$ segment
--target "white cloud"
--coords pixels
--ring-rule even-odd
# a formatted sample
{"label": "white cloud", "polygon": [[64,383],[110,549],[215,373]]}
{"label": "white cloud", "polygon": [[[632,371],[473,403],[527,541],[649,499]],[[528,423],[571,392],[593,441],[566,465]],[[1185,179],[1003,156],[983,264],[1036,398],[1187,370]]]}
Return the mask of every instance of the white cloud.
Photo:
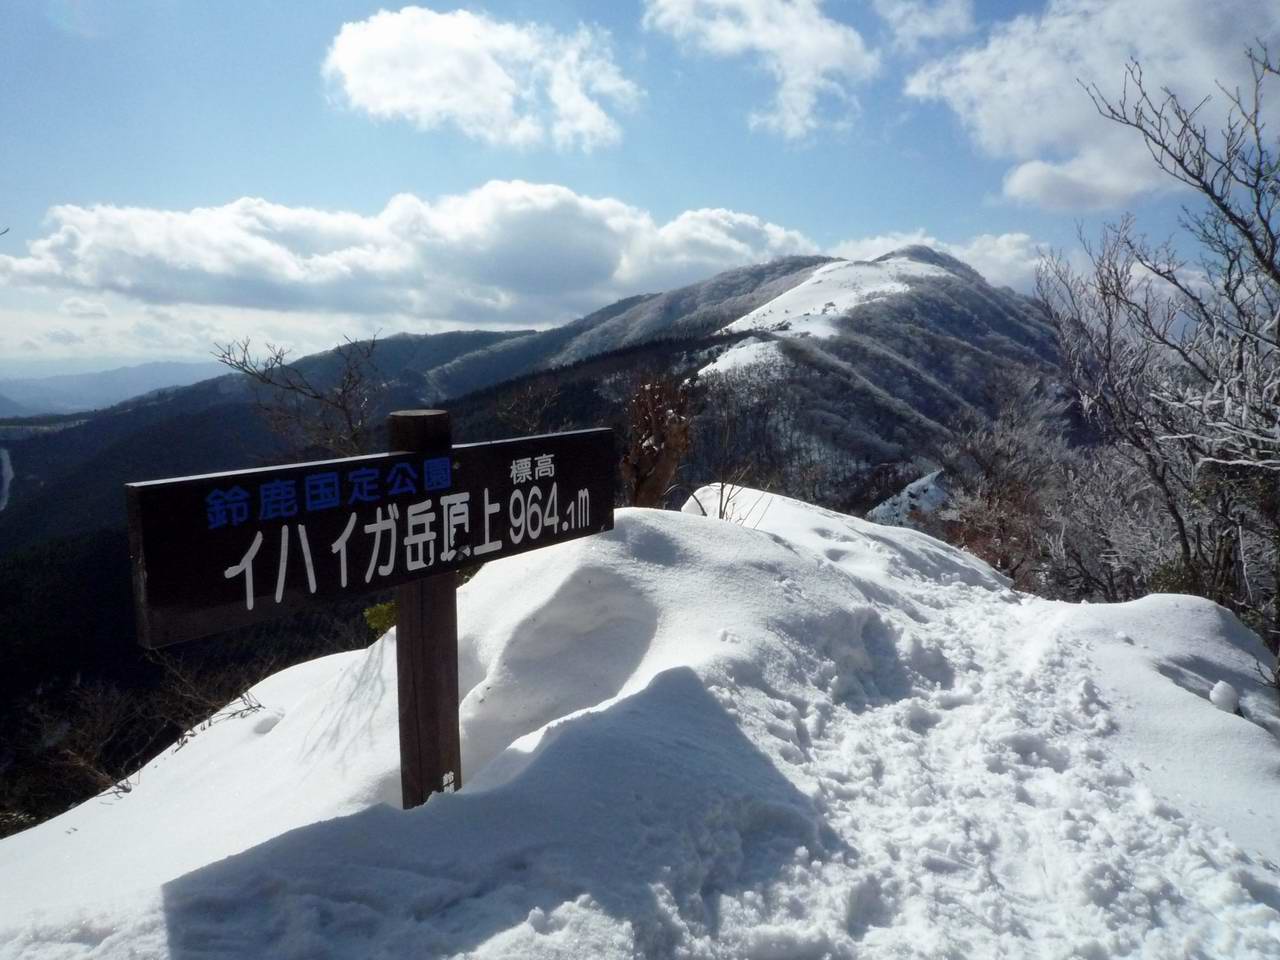
{"label": "white cloud", "polygon": [[70,297],[63,300],[59,309],[66,315],[78,318],[104,318],[110,315],[108,308],[102,303],[88,300],[78,297]]}
{"label": "white cloud", "polygon": [[973,0],[873,0],[874,9],[890,28],[896,45],[907,50],[914,50],[922,42],[953,37],[969,33],[974,29]]}
{"label": "white cloud", "polygon": [[730,266],[759,262],[786,255],[818,253],[818,247],[801,233],[765,221],[756,216],[723,209],[702,209],[684,212],[655,231],[646,231],[638,238],[619,271],[619,281],[633,289],[662,290],[707,277]]}
{"label": "white cloud", "polygon": [[605,106],[628,108],[640,98],[640,89],[624,76],[613,60],[606,32],[583,26],[571,34],[562,34],[542,25],[504,22],[464,10],[444,13],[410,5],[397,12],[382,11],[365,20],[344,24],[331,46],[322,71],[349,105],[379,119],[403,119],[426,131],[450,125],[469,137],[496,145],[531,147],[551,141],[557,148],[589,150],[618,143],[622,131]]}
{"label": "white cloud", "polygon": [[44,339],[51,343],[62,346],[68,346],[81,344],[85,342],[87,338],[83,333],[65,328],[53,328],[43,333]]}
{"label": "white cloud", "polygon": [[[24,338],[36,343],[42,356],[205,357],[213,343],[246,336],[286,344],[302,353],[327,348],[344,337],[465,328],[546,326],[565,321],[632,294],[668,290],[729,268],[789,254],[815,254],[819,248],[803,234],[744,212],[715,208],[688,210],[662,223],[645,210],[617,199],[585,196],[559,185],[494,180],[466,193],[427,200],[402,193],[373,215],[290,207],[247,197],[222,206],[173,211],[107,206],[60,206],[50,211],[48,233],[29,243],[25,256],[0,256],[0,284],[32,290],[23,309],[0,304],[0,357],[22,351]],[[832,254],[866,260],[910,243],[933,246],[970,264],[993,283],[1030,291],[1038,252],[1027,234],[981,235],[962,242],[943,242],[922,229],[845,241]],[[67,329],[67,315],[91,319],[92,327]]]}
{"label": "white cloud", "polygon": [[247,197],[222,207],[177,211],[108,206],[57,206],[48,213],[53,232],[30,243],[26,257],[0,256],[0,280],[13,284],[75,290],[92,295],[110,293],[149,303],[191,302],[249,306],[303,307],[308,296],[314,308],[339,310],[363,304],[387,309],[397,301],[394,293],[385,289],[386,280],[413,270],[411,251],[396,242],[384,214],[376,218],[282,206]]}
{"label": "white cloud", "polygon": [[879,55],[865,44],[858,31],[825,15],[820,0],[646,0],[645,26],[660,30],[709,54],[722,57],[754,56],[777,81],[777,91],[771,109],[751,114],[750,123],[791,139],[803,138],[823,124],[819,111],[820,99],[836,100],[848,112],[855,104],[851,86],[872,77],[879,68]]}
{"label": "white cloud", "polygon": [[1243,82],[1248,72],[1243,50],[1256,37],[1275,36],[1275,0],[1069,0],[1050,0],[1042,14],[1020,16],[995,26],[984,42],[949,55],[918,70],[906,83],[908,95],[945,102],[959,117],[979,146],[989,154],[1017,161],[1004,180],[1005,196],[1057,210],[1081,210],[1119,206],[1143,192],[1170,186],[1171,181],[1157,170],[1137,134],[1102,119],[1077,81],[1098,85],[1111,100],[1120,96],[1127,60],[1138,58],[1153,93],[1166,85],[1193,104],[1209,93],[1217,96],[1204,117],[1212,130],[1219,124],[1224,100],[1214,81],[1230,86]]}
{"label": "white cloud", "polygon": [[928,246],[955,257],[973,268],[994,286],[1008,286],[1023,293],[1031,293],[1034,288],[1036,268],[1041,258],[1040,247],[1028,234],[1017,232],[998,234],[980,234],[960,243],[944,242],[922,229],[847,240],[839,243],[830,251],[833,255],[855,260],[871,260],[902,247],[914,245]]}
{"label": "white cloud", "polygon": [[[0,256],[0,283],[59,294],[62,314],[93,309],[116,352],[144,340],[150,348],[199,353],[213,341],[250,334],[314,348],[335,343],[341,336],[465,327],[540,326],[561,322],[630,294],[662,290],[704,278],[730,267],[817,249],[804,235],[745,213],[719,209],[691,210],[660,224],[646,211],[616,199],[586,197],[560,185],[495,180],[469,192],[428,201],[406,194],[396,196],[374,215],[296,208],[247,197],[223,206],[177,211],[107,206],[59,206],[50,211],[48,234],[29,243],[26,256]],[[0,320],[16,333],[50,328],[50,320]]]}

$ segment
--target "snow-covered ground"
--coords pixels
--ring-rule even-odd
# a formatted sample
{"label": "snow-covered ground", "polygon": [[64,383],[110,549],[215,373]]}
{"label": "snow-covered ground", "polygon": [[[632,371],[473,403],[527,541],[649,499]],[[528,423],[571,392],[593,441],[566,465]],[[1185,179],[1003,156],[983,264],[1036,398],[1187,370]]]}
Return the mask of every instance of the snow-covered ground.
{"label": "snow-covered ground", "polygon": [[699,375],[704,376],[714,373],[723,373],[760,363],[774,364],[780,361],[782,357],[781,349],[776,341],[761,339],[757,337],[749,337],[725,349],[716,359],[699,370]]}
{"label": "snow-covered ground", "polygon": [[946,504],[948,497],[942,470],[936,470],[913,481],[896,494],[866,512],[866,518],[877,523],[899,526],[913,526],[914,516],[934,513]]}
{"label": "snow-covered ground", "polygon": [[1261,645],[1233,617],[1206,601],[1165,595],[1115,607],[1056,604],[1016,594],[980,561],[911,530],[881,526],[746,490],[734,502],[743,524],[666,511],[620,510],[614,532],[491,563],[459,593],[464,789],[411,812],[398,811],[394,635],[369,648],[288,669],[255,688],[264,710],[215,724],[144,769],[131,794],[94,800],[0,844],[0,956],[17,958],[474,957],[1280,957],[1280,832],[1275,827],[1280,770],[1280,716],[1252,667]]}
{"label": "snow-covered ground", "polygon": [[926,277],[938,277],[951,275],[944,268],[902,256],[873,262],[835,261],[817,268],[808,279],[723,328],[725,332],[764,330],[790,336],[834,337],[838,335],[837,319],[860,304],[910,290],[910,280]]}

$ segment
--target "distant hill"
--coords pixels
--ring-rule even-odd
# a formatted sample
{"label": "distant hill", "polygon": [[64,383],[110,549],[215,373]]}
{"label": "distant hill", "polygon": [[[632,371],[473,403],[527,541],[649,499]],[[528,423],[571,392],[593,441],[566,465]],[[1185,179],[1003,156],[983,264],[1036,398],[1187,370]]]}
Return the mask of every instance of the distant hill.
{"label": "distant hill", "polygon": [[[239,374],[226,374],[188,386],[154,391],[21,439],[6,440],[14,473],[8,507],[0,513],[0,556],[56,537],[80,535],[121,526],[124,519],[123,483],[140,480],[254,466],[282,459],[281,443],[257,412],[248,380]],[[501,332],[461,332],[418,337],[392,337],[377,344],[376,360],[385,375],[395,384],[414,380],[413,370],[431,367],[516,334]],[[336,377],[341,366],[333,350],[300,359],[297,365],[319,384]]]}
{"label": "distant hill", "polygon": [[873,461],[909,458],[918,447],[948,434],[947,424],[959,413],[991,413],[995,405],[994,387],[1008,375],[1053,373],[1057,363],[1054,331],[1036,302],[1009,289],[994,287],[964,262],[924,246],[908,246],[866,263],[819,257],[791,257],[726,272],[675,291],[626,299],[558,329],[527,334],[468,353],[423,375],[435,401],[459,397],[515,376],[554,371],[587,358],[664,340],[675,353],[714,337],[718,342],[699,369],[705,376],[746,368],[771,368],[802,408],[808,429],[845,456]]}
{"label": "distant hill", "polygon": [[226,373],[225,368],[215,361],[191,363],[171,362],[155,362],[90,373],[68,374],[39,378],[14,378],[0,380],[0,392],[24,409],[7,412],[0,397],[0,415],[28,415],[76,412],[107,407],[161,388],[188,385]]}
{"label": "distant hill", "polygon": [[0,395],[0,417],[6,417],[29,416],[35,412],[4,395]]}

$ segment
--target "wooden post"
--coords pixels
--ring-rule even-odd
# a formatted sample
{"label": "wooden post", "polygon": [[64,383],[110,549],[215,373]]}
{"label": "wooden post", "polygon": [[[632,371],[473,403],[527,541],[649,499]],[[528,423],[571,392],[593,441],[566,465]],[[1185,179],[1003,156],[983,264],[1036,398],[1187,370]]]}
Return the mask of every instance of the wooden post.
{"label": "wooden post", "polygon": [[[403,805],[406,810],[424,803],[431,792],[450,792],[461,787],[456,593],[457,573],[451,570],[397,587],[397,665],[399,729]],[[391,412],[388,420],[390,448],[432,456],[449,455],[453,446],[449,414],[439,409]]]}

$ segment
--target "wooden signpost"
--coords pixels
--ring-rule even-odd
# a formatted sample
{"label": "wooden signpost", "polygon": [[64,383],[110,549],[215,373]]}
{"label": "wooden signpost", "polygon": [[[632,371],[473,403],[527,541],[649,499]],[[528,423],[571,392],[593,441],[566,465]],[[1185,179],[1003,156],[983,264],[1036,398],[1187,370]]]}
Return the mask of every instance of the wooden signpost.
{"label": "wooden signpost", "polygon": [[396,587],[398,696],[403,800],[406,808],[422,804],[431,792],[461,787],[458,711],[456,569],[612,529],[616,466],[612,429],[601,429],[454,446],[447,412],[426,410],[394,412],[389,419],[390,453],[126,485],[139,643],[155,648],[274,618],[320,599]]}

